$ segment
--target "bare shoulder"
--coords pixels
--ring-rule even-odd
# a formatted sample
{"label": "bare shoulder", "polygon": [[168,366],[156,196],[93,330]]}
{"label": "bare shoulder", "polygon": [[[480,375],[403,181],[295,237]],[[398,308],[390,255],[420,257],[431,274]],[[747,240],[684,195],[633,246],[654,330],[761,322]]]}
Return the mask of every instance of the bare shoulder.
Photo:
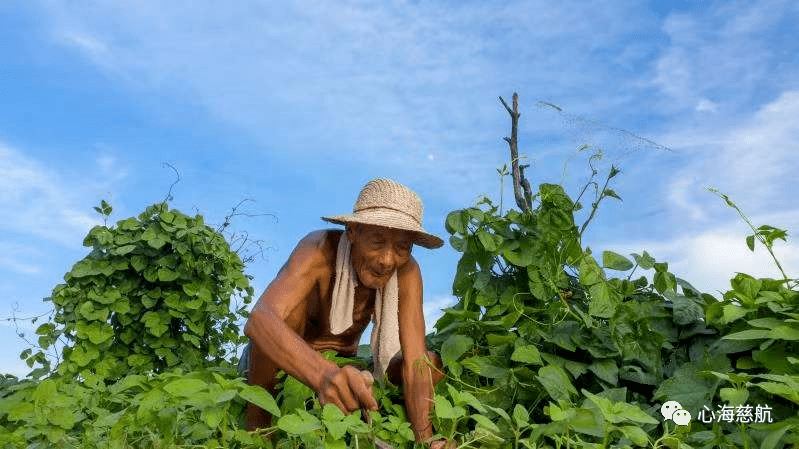
{"label": "bare shoulder", "polygon": [[[286,262],[281,269],[279,274],[284,276],[294,274],[315,275],[323,275],[330,263],[331,243],[331,234],[336,232],[332,230],[318,230],[309,233],[299,241]],[[333,256],[335,256],[335,249],[333,249]]]}
{"label": "bare shoulder", "polygon": [[400,267],[397,272],[399,282],[400,281],[421,281],[421,270],[415,258],[411,255],[406,263]]}

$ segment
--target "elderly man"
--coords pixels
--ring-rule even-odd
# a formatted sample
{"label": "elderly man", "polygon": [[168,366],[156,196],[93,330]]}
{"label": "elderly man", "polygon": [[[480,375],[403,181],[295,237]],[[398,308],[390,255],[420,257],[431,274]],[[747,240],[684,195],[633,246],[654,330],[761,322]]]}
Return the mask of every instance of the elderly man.
{"label": "elderly man", "polygon": [[[371,338],[375,376],[387,376],[394,383],[403,385],[406,410],[417,440],[424,441],[432,435],[432,426],[428,417],[432,400],[432,387],[440,378],[440,360],[436,354],[426,350],[422,304],[423,289],[420,268],[411,254],[413,243],[429,248],[440,248],[444,241],[421,228],[422,203],[416,194],[404,186],[386,179],[377,179],[368,183],[360,193],[352,214],[321,218],[329,222],[346,225],[346,230],[324,230],[311,233],[301,240],[277,275],[256,304],[245,327],[245,333],[250,341],[248,381],[274,392],[276,372],[282,370],[312,388],[317,394],[321,404],[332,403],[348,414],[359,409],[376,410],[378,406],[371,392],[372,377],[351,366],[339,367],[321,356],[320,351],[333,350],[344,356],[354,356],[362,333],[373,317],[375,323]],[[255,405],[248,404],[246,425],[251,429],[269,425],[270,415]]]}

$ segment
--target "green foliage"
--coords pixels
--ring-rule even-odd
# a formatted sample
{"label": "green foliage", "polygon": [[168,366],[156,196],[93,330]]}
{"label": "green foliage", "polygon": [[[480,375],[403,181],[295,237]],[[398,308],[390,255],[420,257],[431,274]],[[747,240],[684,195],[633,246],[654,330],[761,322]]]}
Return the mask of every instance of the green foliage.
{"label": "green foliage", "polygon": [[[601,265],[580,241],[585,225],[595,214],[597,201],[604,196],[618,197],[606,184],[579,232],[573,215],[578,209],[559,185],[543,184],[538,190],[536,207],[527,214],[512,210],[502,215],[487,198],[472,207],[450,213],[445,222],[452,246],[462,253],[452,287],[459,300],[435,325],[437,332],[427,337],[430,345],[441,353],[448,377],[437,389],[435,404],[438,433],[478,447],[540,447],[544,445],[584,447],[756,447],[775,447],[799,440],[798,389],[799,294],[785,282],[738,274],[731,282],[732,288],[720,301],[698,290],[669,271],[667,263],[656,261],[649,253],[631,254],[632,259],[610,251],[602,251]],[[781,423],[741,425],[723,422],[702,427],[696,420],[702,407],[726,404],[737,407],[746,403],[770,405]],[[694,425],[670,431],[659,412],[661,403],[674,399],[694,415]],[[757,231],[767,247],[786,234],[767,225]],[[646,277],[632,278],[636,269],[651,270],[651,283]],[[624,273],[623,278],[613,278],[605,270]]]}
{"label": "green foliage", "polygon": [[[580,239],[603,197],[619,198],[607,183],[619,172],[614,166],[581,227],[574,220],[580,208],[559,185],[541,184],[530,212],[499,211],[487,197],[472,207],[451,212],[445,222],[452,247],[462,253],[452,286],[459,303],[445,310],[427,344],[441,355],[447,377],[436,386],[431,416],[436,437],[455,441],[459,447],[504,448],[693,448],[738,447],[772,449],[799,445],[799,294],[796,279],[756,279],[740,272],[720,299],[698,291],[647,252],[625,256],[605,249],[599,261]],[[41,364],[28,380],[0,377],[0,447],[162,448],[193,447],[260,448],[415,447],[400,388],[377,381],[372,388],[380,410],[347,416],[330,404],[321,407],[312,390],[285,374],[275,396],[238,378],[225,348],[242,340],[235,320],[244,314],[244,306],[231,312],[231,298],[240,297],[246,306],[252,294],[240,260],[220,235],[203,224],[202,216],[191,218],[158,203],[137,217],[93,228],[85,242],[93,251],[70,271],[54,291],[55,319],[37,329],[43,349],[64,341],[63,360],[52,372],[42,351],[27,350],[21,355],[30,365]],[[768,404],[774,422],[741,424],[720,420],[703,424],[697,415],[705,407],[743,407],[749,404]],[[243,410],[250,401],[273,414],[272,427],[254,432],[243,431]],[[676,399],[695,418],[690,426],[677,426],[659,416],[661,403]],[[761,225],[746,243],[756,238],[771,252],[773,241],[787,237],[780,229]],[[97,210],[107,220],[111,206],[104,202]],[[341,364],[353,362],[330,353],[325,356]],[[650,277],[633,277],[638,269],[649,271]]]}
{"label": "green foliage", "polygon": [[[117,380],[130,373],[162,372],[169,368],[179,367],[188,370],[200,367],[218,365],[228,354],[226,346],[242,341],[237,322],[245,313],[245,306],[251,301],[252,293],[248,278],[242,273],[243,263],[221,235],[205,224],[202,216],[189,217],[161,203],[148,207],[140,216],[118,221],[115,226],[95,226],[82,242],[92,250],[85,258],[76,263],[64,277],[65,283],[55,287],[50,299],[55,307],[54,322],[41,325],[37,330],[40,346],[45,350],[60,340],[65,343],[57,373],[66,376],[78,376],[91,383]],[[106,219],[112,208],[104,201],[98,209]],[[41,359],[41,355],[28,353],[24,356],[31,365]],[[231,298],[241,298],[239,310],[231,311]]]}
{"label": "green foliage", "polygon": [[220,368],[203,368],[187,373],[178,368],[158,374],[129,374],[108,385],[101,383],[90,385],[75,379],[57,376],[40,381],[26,380],[0,390],[0,447],[73,447],[94,448],[157,447],[167,445],[202,444],[213,442],[220,444],[252,444],[255,438],[237,427],[246,400],[252,400],[251,387],[236,379],[229,366],[227,370]]}

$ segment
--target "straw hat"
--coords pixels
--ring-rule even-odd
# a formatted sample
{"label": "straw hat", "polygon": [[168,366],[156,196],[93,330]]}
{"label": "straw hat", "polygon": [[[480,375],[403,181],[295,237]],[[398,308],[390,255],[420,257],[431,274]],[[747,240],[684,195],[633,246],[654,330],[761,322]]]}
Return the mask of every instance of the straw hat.
{"label": "straw hat", "polygon": [[398,183],[387,179],[378,178],[371,181],[362,189],[354,206],[352,214],[326,217],[320,217],[326,221],[339,224],[357,223],[380,226],[395,229],[410,231],[416,235],[414,243],[427,248],[439,248],[444,244],[442,239],[425,231],[421,226],[423,208],[421,200],[413,191]]}

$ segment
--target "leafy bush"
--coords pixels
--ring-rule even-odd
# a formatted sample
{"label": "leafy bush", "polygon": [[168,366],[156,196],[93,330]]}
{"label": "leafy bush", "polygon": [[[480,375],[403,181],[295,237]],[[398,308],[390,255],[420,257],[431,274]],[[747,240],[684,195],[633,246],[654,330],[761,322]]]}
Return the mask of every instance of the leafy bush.
{"label": "leafy bush", "polygon": [[[40,345],[44,351],[60,338],[66,342],[57,372],[65,376],[78,376],[92,383],[102,380],[116,380],[130,373],[161,372],[168,368],[180,367],[189,370],[199,367],[218,365],[228,354],[224,345],[242,341],[237,321],[245,315],[245,306],[251,301],[252,293],[248,278],[242,273],[243,263],[220,234],[205,224],[202,216],[189,217],[161,203],[150,206],[139,216],[119,221],[115,226],[95,226],[82,243],[93,250],[64,276],[65,283],[55,287],[51,297],[55,310],[54,322],[41,325],[37,330]],[[28,351],[22,355],[31,362],[44,360],[41,353],[33,354]],[[242,298],[241,308],[234,312],[230,311],[233,296]],[[105,201],[98,210],[106,217],[111,213],[111,207]]]}
{"label": "leafy bush", "polygon": [[[537,193],[537,207],[526,214],[511,210],[501,217],[488,198],[473,207],[450,213],[445,221],[451,245],[462,254],[452,288],[460,301],[446,311],[427,342],[440,352],[449,377],[435,398],[438,430],[444,436],[486,447],[541,447],[546,445],[584,447],[776,447],[799,442],[798,390],[799,293],[795,281],[760,279],[739,273],[731,282],[732,288],[720,301],[677,278],[647,253],[633,255],[633,260],[605,250],[600,264],[589,249],[582,249],[573,213],[578,209],[559,186],[543,184]],[[735,424],[726,420],[715,420],[710,429],[698,420],[700,410],[716,416],[715,404],[724,404],[730,411],[748,404],[768,404],[776,421],[772,424]],[[660,417],[660,404],[675,399],[695,417],[691,425],[670,430]],[[632,278],[637,268],[654,271],[651,284],[645,277]],[[609,277],[605,271],[627,272],[625,278]]]}

